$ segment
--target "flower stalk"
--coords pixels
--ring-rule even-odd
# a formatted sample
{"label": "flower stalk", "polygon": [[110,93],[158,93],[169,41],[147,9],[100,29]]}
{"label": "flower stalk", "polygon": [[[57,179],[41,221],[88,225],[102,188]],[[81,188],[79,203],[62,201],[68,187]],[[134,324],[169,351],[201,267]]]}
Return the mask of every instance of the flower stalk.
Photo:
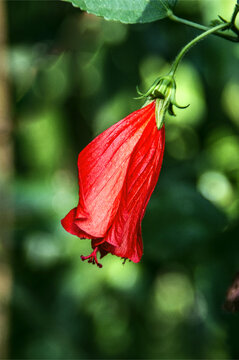
{"label": "flower stalk", "polygon": [[183,48],[179,53],[176,58],[173,64],[169,73],[173,78],[175,74],[175,73],[180,62],[186,53],[195,45],[200,41],[202,40],[211,34],[212,34],[218,31],[219,30],[224,30],[229,28],[230,27],[230,23],[224,23],[219,25],[218,25],[204,32],[195,38],[191,41],[185,46]]}

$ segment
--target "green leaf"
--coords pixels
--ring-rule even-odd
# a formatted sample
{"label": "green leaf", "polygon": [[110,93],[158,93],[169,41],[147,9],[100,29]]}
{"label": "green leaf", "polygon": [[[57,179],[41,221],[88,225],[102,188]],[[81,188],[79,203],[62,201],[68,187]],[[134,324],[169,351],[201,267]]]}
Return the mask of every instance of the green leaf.
{"label": "green leaf", "polygon": [[178,0],[67,0],[75,6],[80,8],[80,9],[92,14],[103,17],[107,20],[111,20],[120,21],[124,23],[143,23],[152,22],[167,17],[168,11],[174,7],[177,1]]}

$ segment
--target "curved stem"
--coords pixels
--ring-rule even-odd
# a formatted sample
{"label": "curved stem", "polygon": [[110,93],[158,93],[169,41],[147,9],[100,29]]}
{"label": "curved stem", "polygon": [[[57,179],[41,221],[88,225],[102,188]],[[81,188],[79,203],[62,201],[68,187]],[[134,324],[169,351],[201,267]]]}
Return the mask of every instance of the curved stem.
{"label": "curved stem", "polygon": [[234,26],[236,18],[239,12],[239,0],[237,0],[237,4],[235,5],[233,14],[232,15],[230,23],[231,21],[231,25],[232,23]]}
{"label": "curved stem", "polygon": [[175,73],[179,64],[183,57],[189,50],[189,49],[195,45],[200,41],[209,35],[214,33],[220,30],[224,30],[230,27],[230,23],[224,23],[209,29],[201,34],[195,38],[190,42],[180,51],[175,60],[173,64],[169,74],[170,76],[174,76]]}
{"label": "curved stem", "polygon": [[231,29],[237,36],[239,42],[239,30],[236,26],[235,24],[236,18],[239,12],[239,0],[237,0],[237,4],[235,5],[233,14],[232,15],[230,23],[231,25]]}
{"label": "curved stem", "polygon": [[[168,16],[169,19],[173,21],[181,23],[188,26],[196,28],[200,30],[206,31],[212,28],[193,22],[182,18],[181,18],[170,12]],[[239,42],[239,36],[235,36],[218,31],[217,31],[212,34],[217,36],[233,42]],[[233,31],[235,32],[234,29]]]}

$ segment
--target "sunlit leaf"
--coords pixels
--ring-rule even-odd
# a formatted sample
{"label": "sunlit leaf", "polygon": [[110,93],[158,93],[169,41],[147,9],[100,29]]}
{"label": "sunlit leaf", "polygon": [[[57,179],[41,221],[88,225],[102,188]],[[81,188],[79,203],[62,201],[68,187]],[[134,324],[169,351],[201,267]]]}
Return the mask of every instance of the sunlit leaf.
{"label": "sunlit leaf", "polygon": [[120,21],[124,23],[144,23],[151,22],[162,19],[167,17],[168,11],[174,7],[177,1],[178,0],[130,0],[132,1],[124,0],[67,0],[80,9],[92,14],[103,17],[107,20],[111,20]]}

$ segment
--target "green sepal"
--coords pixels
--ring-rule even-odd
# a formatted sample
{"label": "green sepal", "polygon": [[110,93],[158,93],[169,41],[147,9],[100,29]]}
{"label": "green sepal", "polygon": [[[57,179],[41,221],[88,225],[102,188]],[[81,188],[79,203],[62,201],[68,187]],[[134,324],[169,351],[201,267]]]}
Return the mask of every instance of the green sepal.
{"label": "green sepal", "polygon": [[155,98],[164,99],[165,97],[165,96],[162,92],[157,89],[155,89],[154,92],[154,96]]}
{"label": "green sepal", "polygon": [[155,112],[156,124],[159,131],[162,127],[164,123],[165,111],[163,108],[164,107],[164,103],[162,99],[156,99]]}
{"label": "green sepal", "polygon": [[171,116],[176,116],[173,106],[175,106],[178,108],[183,109],[188,108],[189,104],[185,106],[181,106],[177,103],[175,98],[176,96],[176,83],[174,77],[169,74],[168,75],[157,78],[149,89],[146,93],[142,93],[137,86],[137,92],[140,96],[136,98],[139,99],[147,98],[146,102],[143,107],[147,104],[154,100],[155,100],[155,117],[157,128],[161,129],[164,123],[165,115],[167,111]]}
{"label": "green sepal", "polygon": [[160,82],[162,78],[163,77],[158,77],[160,78],[157,78],[147,91],[144,93],[140,91],[138,86],[136,86],[136,90],[138,94],[139,95],[141,96],[134,98],[136,99],[140,99],[150,97],[151,99],[156,98],[152,96],[152,93],[153,91]]}
{"label": "green sepal", "polygon": [[172,105],[173,105],[180,109],[185,109],[189,107],[191,105],[189,104],[185,106],[181,106],[175,101],[177,100],[173,100],[171,101]]}
{"label": "green sepal", "polygon": [[176,116],[176,115],[173,108],[173,104],[171,102],[168,108],[168,113],[172,116]]}

